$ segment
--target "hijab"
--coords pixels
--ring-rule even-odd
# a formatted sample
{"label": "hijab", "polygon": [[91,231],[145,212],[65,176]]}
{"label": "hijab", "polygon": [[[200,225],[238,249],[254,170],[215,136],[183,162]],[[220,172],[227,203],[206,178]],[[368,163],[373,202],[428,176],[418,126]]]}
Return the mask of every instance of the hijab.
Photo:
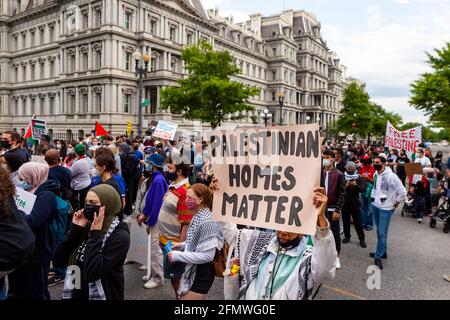
{"label": "hijab", "polygon": [[31,186],[29,192],[34,193],[42,184],[48,180],[49,167],[48,164],[33,162],[29,162],[22,165],[19,169],[19,178],[28,182]]}
{"label": "hijab", "polygon": [[104,236],[115,218],[118,217],[121,211],[121,200],[119,195],[115,189],[111,186],[106,184],[101,184],[89,190],[90,192],[94,192],[100,199],[101,206],[105,206],[105,215],[101,232]]}

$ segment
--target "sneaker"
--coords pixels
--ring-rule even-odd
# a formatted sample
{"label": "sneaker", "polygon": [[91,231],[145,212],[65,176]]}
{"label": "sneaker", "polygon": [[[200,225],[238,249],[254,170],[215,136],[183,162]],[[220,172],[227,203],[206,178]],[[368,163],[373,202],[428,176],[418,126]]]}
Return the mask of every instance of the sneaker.
{"label": "sneaker", "polygon": [[49,278],[48,281],[48,287],[51,287],[64,282],[64,278],[62,278],[58,276],[55,273],[55,275]]}
{"label": "sneaker", "polygon": [[443,276],[446,281],[450,282],[450,275],[445,275]]}
{"label": "sneaker", "polygon": [[381,260],[379,259],[375,259],[375,265],[378,266],[378,267],[381,271],[383,269],[383,265]]}
{"label": "sneaker", "polygon": [[420,218],[416,220],[418,221],[417,222],[420,224],[421,224],[423,220],[424,219]]}
{"label": "sneaker", "polygon": [[147,271],[147,266],[145,265],[141,265],[139,268],[139,270],[143,271]]}
{"label": "sneaker", "polygon": [[345,238],[342,240],[342,244],[343,242],[345,244],[350,242],[350,238]]}
{"label": "sneaker", "polygon": [[148,289],[152,289],[160,287],[165,283],[163,281],[159,282],[156,281],[152,279],[149,280],[149,281],[144,284],[144,288]]}
{"label": "sneaker", "polygon": [[142,277],[142,281],[147,282],[150,280],[151,276],[149,275],[145,275]]}
{"label": "sneaker", "polygon": [[338,256],[337,258],[336,263],[336,269],[340,269],[341,267],[340,261]]}

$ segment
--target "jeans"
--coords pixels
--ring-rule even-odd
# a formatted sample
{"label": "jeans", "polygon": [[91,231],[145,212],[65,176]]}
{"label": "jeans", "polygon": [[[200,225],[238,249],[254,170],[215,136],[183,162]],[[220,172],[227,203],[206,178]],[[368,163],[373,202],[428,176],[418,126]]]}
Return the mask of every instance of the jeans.
{"label": "jeans", "polygon": [[380,259],[383,255],[387,254],[387,238],[390,221],[394,211],[392,210],[384,210],[380,209],[373,205],[372,206],[372,212],[377,230],[377,246],[376,248],[375,259]]}
{"label": "jeans", "polygon": [[369,229],[373,228],[373,213],[371,208],[372,206],[370,200],[362,195],[360,196],[361,204],[361,223],[363,228],[369,228]]}
{"label": "jeans", "polygon": [[423,219],[425,214],[426,213],[422,210],[419,210],[417,214],[417,218],[419,219]]}

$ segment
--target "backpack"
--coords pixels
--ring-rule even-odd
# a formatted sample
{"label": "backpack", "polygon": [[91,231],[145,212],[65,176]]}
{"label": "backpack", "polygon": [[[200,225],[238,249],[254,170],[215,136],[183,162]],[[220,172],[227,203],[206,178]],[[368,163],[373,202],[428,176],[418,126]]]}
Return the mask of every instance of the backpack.
{"label": "backpack", "polygon": [[57,247],[63,240],[70,227],[70,218],[73,212],[73,208],[68,200],[65,200],[58,196],[55,196],[56,204],[56,213],[51,219],[49,223],[49,228],[51,237],[50,242],[50,246],[53,252]]}

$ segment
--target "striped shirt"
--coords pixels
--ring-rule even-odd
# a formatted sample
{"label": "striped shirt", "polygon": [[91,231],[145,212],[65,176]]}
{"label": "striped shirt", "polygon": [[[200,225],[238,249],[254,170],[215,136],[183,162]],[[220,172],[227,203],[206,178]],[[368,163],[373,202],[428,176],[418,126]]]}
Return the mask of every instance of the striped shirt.
{"label": "striped shirt", "polygon": [[169,240],[173,242],[180,242],[180,238],[182,225],[189,224],[191,222],[193,215],[192,211],[187,208],[185,203],[186,197],[186,193],[190,185],[187,178],[175,185],[171,185],[164,197],[158,219],[158,224],[160,235],[160,240],[161,244],[166,245]]}

